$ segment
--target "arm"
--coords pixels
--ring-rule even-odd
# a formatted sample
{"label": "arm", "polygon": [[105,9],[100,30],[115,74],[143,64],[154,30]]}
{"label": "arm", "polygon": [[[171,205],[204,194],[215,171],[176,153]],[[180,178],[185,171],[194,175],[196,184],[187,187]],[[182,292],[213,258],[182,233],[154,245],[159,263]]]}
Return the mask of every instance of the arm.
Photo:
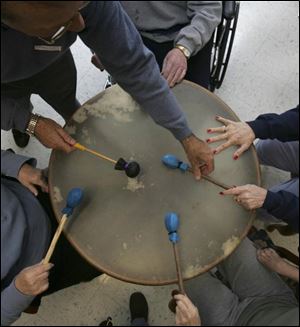
{"label": "arm", "polygon": [[233,145],[237,145],[240,146],[233,155],[234,160],[239,158],[241,154],[247,150],[252,144],[255,138],[268,139],[277,139],[284,142],[287,141],[299,140],[299,106],[294,109],[288,111],[280,115],[274,114],[269,114],[261,115],[255,120],[251,122],[237,122],[217,116],[216,120],[225,125],[221,126],[223,127],[210,128],[206,131],[209,133],[220,133],[220,135],[207,139],[207,143],[211,143],[224,140],[225,142],[215,148],[214,153],[216,154]]}
{"label": "arm", "polygon": [[32,167],[36,167],[37,162],[36,159],[27,157],[20,155],[18,155],[9,151],[1,150],[1,174],[10,177],[15,178],[17,179],[21,167],[26,163],[32,166]]}
{"label": "arm", "polygon": [[254,210],[260,208],[264,208],[271,214],[275,217],[285,221],[288,224],[297,232],[299,232],[299,198],[293,194],[289,192],[285,191],[272,192],[258,186],[254,185],[245,185],[232,188],[219,193],[222,195],[234,195],[233,199],[236,201],[246,209],[249,210]]}
{"label": "arm", "polygon": [[26,268],[21,271],[11,283],[10,285],[1,292],[1,325],[6,325],[10,324],[16,320],[20,315],[28,306],[32,301],[35,296],[43,292],[48,289],[49,285],[49,281],[48,279],[50,270],[54,265],[50,263],[45,264],[42,262],[35,265]]}
{"label": "arm", "polygon": [[34,296],[25,295],[18,291],[13,280],[10,285],[1,292],[1,325],[7,326],[11,324],[19,318],[21,314],[30,304],[34,298]]}
{"label": "arm", "polygon": [[43,192],[48,192],[48,184],[43,175],[42,170],[36,168],[36,159],[23,156],[15,154],[9,151],[5,151],[1,150],[1,174],[18,179],[20,183],[26,187],[36,196],[38,195],[38,191],[36,185],[40,186]]}
{"label": "arm", "polygon": [[92,2],[82,14],[86,22],[86,29],[79,34],[85,44],[91,49],[95,51],[103,65],[125,91],[129,93],[144,109],[152,118],[156,123],[168,129],[181,142],[192,165],[195,178],[199,180],[201,176],[200,166],[204,161],[206,165],[202,172],[207,175],[212,172],[214,168],[213,156],[209,147],[202,141],[193,135],[188,125],[185,117],[174,95],[169,88],[166,82],[161,76],[153,54],[143,45],[141,38],[130,19],[123,10],[118,2]]}
{"label": "arm", "polygon": [[83,41],[89,48],[93,49],[108,72],[115,78],[119,85],[135,99],[153,119],[156,123],[170,130],[177,139],[181,140],[192,134],[191,131],[175,97],[169,88],[166,82],[161,76],[153,54],[143,45],[140,35],[136,30],[133,24],[118,2],[95,2],[83,13],[86,24],[86,28],[83,32],[79,34]]}
{"label": "arm", "polygon": [[290,141],[299,140],[299,105],[297,107],[286,112],[282,114],[266,114],[258,116],[254,121],[247,122],[250,127],[254,131],[256,138],[265,139],[277,139],[283,142]]}
{"label": "arm", "polygon": [[263,206],[264,210],[265,209],[271,214],[275,217],[283,220],[292,227],[294,231],[299,232],[299,198],[292,193],[286,191],[282,191],[274,192],[268,191]]}
{"label": "arm", "polygon": [[221,21],[222,13],[222,1],[187,1],[187,15],[190,20],[190,24],[181,29],[174,41],[174,45],[179,44],[183,46],[189,50],[192,56],[194,55],[202,49],[210,39],[215,29]]}

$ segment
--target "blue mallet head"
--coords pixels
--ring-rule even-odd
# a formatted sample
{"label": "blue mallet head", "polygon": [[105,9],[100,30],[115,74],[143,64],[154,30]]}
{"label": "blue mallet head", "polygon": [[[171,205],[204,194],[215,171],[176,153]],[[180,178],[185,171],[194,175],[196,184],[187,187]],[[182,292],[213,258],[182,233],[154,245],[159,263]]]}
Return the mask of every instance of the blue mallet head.
{"label": "blue mallet head", "polygon": [[83,196],[83,192],[82,189],[78,188],[74,188],[70,190],[67,197],[67,201],[66,206],[62,211],[63,214],[67,214],[67,216],[70,216],[73,212],[74,208],[80,204],[82,200]]}
{"label": "blue mallet head", "polygon": [[188,170],[189,169],[189,165],[188,164],[181,161],[175,156],[171,154],[167,154],[163,156],[161,160],[162,160],[163,164],[169,168],[174,169],[179,169],[184,172]]}
{"label": "blue mallet head", "polygon": [[179,218],[177,214],[173,212],[170,212],[165,215],[165,226],[167,230],[169,235],[169,239],[172,243],[176,243],[179,241],[179,237],[177,233],[177,230],[179,226]]}

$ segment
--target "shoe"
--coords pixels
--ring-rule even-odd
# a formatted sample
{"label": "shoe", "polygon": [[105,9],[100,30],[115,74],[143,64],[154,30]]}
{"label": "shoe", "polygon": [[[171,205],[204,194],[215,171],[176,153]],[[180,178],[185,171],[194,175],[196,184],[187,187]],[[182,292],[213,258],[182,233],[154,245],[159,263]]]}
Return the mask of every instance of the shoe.
{"label": "shoe", "polygon": [[109,317],[108,318],[100,323],[99,326],[113,326],[112,319],[113,318]]}
{"label": "shoe", "polygon": [[130,299],[130,303],[129,303],[131,315],[131,321],[132,321],[138,318],[142,318],[145,319],[146,323],[148,320],[148,306],[147,301],[145,297],[142,293],[138,292],[134,292],[136,293],[131,294]]}
{"label": "shoe", "polygon": [[12,131],[13,137],[15,142],[18,147],[23,148],[27,146],[29,142],[30,136],[28,134],[18,131],[20,130],[12,129]]}

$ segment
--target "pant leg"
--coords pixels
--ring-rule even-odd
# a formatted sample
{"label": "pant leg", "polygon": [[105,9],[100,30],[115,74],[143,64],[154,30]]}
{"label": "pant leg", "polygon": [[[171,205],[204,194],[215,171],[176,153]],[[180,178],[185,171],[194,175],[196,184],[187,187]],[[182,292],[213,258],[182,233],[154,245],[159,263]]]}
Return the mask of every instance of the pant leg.
{"label": "pant leg", "polygon": [[237,318],[240,311],[239,304],[239,300],[237,296],[218,279],[210,275],[210,273],[206,273],[198,277],[184,283],[186,292],[188,296],[194,304],[198,308],[202,324],[206,326],[228,326],[233,325]]}
{"label": "pant leg", "polygon": [[80,106],[80,104],[76,97],[77,73],[73,57],[69,49],[61,58],[60,58],[40,73],[35,76],[35,92],[39,95],[52,107],[67,121]]}
{"label": "pant leg", "polygon": [[256,148],[259,160],[262,165],[272,166],[285,171],[291,172],[292,174],[299,175],[299,141],[287,142],[281,142],[275,139],[276,140],[261,140],[256,144]]}
{"label": "pant leg", "polygon": [[296,301],[293,293],[291,290],[276,273],[269,270],[258,261],[256,255],[256,249],[251,241],[247,238],[245,238],[234,253],[233,253],[217,267],[221,273],[229,283],[232,290],[239,297],[240,302],[248,298],[256,298],[274,296],[284,297],[292,302]]}
{"label": "pant leg", "polygon": [[213,39],[211,39],[197,54],[191,57],[188,61],[188,68],[187,73],[185,79],[186,79],[195,83],[207,89],[208,89],[210,80],[210,69],[211,55],[213,43]]}
{"label": "pant leg", "polygon": [[173,42],[167,42],[159,43],[144,37],[142,37],[143,42],[146,47],[154,54],[157,62],[161,72],[162,68],[163,62],[165,58],[169,51],[173,49]]}

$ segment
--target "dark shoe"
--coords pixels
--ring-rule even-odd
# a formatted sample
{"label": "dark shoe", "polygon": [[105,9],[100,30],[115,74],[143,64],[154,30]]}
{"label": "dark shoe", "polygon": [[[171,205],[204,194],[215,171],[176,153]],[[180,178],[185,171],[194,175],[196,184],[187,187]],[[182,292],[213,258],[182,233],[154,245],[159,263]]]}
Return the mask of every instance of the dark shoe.
{"label": "dark shoe", "polygon": [[113,326],[112,319],[113,318],[109,317],[108,318],[100,323],[99,326]]}
{"label": "dark shoe", "polygon": [[148,320],[148,305],[145,297],[142,293],[138,292],[134,292],[136,293],[131,294],[130,299],[130,303],[129,303],[131,315],[131,321],[132,321],[138,318],[142,318],[145,319],[146,323]]}
{"label": "dark shoe", "polygon": [[12,129],[12,131],[13,137],[15,142],[18,147],[22,148],[26,147],[29,142],[30,136],[27,134],[19,131],[15,129]]}

